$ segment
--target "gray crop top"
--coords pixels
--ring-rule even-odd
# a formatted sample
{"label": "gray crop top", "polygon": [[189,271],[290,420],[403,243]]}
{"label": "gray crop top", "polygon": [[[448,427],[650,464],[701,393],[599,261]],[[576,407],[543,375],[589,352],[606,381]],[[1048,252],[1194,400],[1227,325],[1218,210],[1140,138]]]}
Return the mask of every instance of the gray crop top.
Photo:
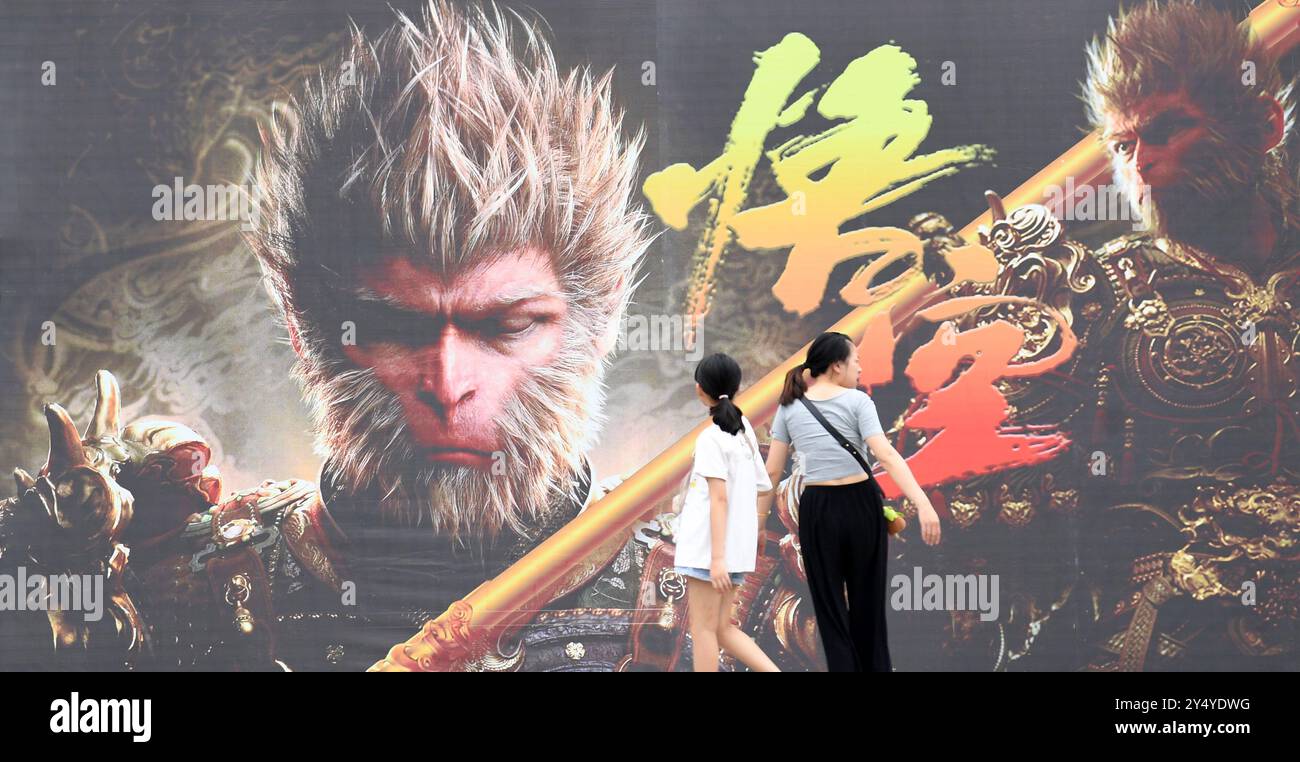
{"label": "gray crop top", "polygon": [[[862,473],[862,469],[855,459],[841,447],[797,399],[791,405],[778,407],[771,429],[773,439],[792,445],[803,459],[806,484],[834,480]],[[837,430],[867,456],[869,451],[863,444],[864,438],[883,432],[874,403],[865,392],[851,388],[828,400],[809,400]]]}

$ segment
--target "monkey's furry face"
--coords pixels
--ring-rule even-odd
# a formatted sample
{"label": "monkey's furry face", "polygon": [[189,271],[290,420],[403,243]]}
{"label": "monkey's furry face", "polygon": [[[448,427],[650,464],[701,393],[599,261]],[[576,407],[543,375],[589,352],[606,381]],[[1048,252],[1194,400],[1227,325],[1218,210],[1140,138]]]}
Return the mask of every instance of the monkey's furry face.
{"label": "monkey's furry face", "polygon": [[1234,204],[1255,188],[1262,178],[1266,163],[1264,155],[1211,129],[1190,145],[1164,169],[1168,181],[1148,183],[1140,171],[1126,167],[1124,157],[1114,156],[1114,177],[1135,213],[1142,215],[1147,228],[1157,235],[1181,239],[1196,239],[1209,226],[1218,224],[1218,219]]}
{"label": "monkey's furry face", "polygon": [[[521,530],[533,523],[557,500],[575,499],[584,457],[602,420],[604,360],[591,343],[567,340],[550,362],[526,372],[502,400],[500,410],[483,436],[498,443],[486,468],[431,458],[411,423],[399,394],[378,379],[374,369],[331,364],[299,364],[299,374],[314,403],[318,448],[328,459],[341,485],[352,492],[379,491],[375,520],[402,526],[419,526],[460,539],[492,539],[505,528]],[[568,331],[568,337],[585,333]]]}
{"label": "monkey's furry face", "polygon": [[1258,210],[1267,209],[1286,226],[1294,225],[1295,181],[1287,154],[1294,125],[1294,80],[1285,77],[1265,41],[1229,11],[1189,0],[1145,0],[1121,10],[1086,48],[1086,74],[1082,95],[1090,125],[1103,131],[1111,154],[1114,180],[1146,223],[1146,230],[1225,257],[1259,224]]}
{"label": "monkey's furry face", "polygon": [[[300,361],[296,372],[313,407],[318,453],[329,459],[347,489],[382,488],[381,514],[394,521],[427,524],[452,535],[495,535],[508,525],[520,526],[569,491],[599,422],[606,345],[628,303],[640,264],[655,235],[637,197],[642,131],[629,138],[612,94],[612,71],[599,76],[586,67],[561,72],[539,25],[496,6],[426,0],[417,19],[398,12],[392,25],[376,34],[354,26],[336,65],[325,67],[285,109],[277,109],[265,133],[256,178],[259,208],[247,240],[263,268],[269,295],[283,315]],[[386,321],[359,320],[362,285],[373,307],[396,307],[400,319],[421,325],[407,336],[466,326],[447,314],[446,302],[365,281],[364,275],[384,268],[394,249],[437,280],[462,278],[513,252],[543,251],[565,314],[546,320],[552,349],[538,358],[518,360],[537,337],[498,354],[498,366],[525,370],[505,383],[493,383],[492,414],[454,415],[464,394],[453,374],[429,371],[452,356],[432,345],[364,354],[365,333],[386,328]],[[359,351],[339,341],[340,324],[355,320]],[[510,314],[498,336],[525,319]],[[508,298],[501,289],[483,288],[498,303]],[[345,84],[332,75],[346,67],[351,75]],[[484,334],[477,316],[471,333]]]}
{"label": "monkey's furry face", "polygon": [[1134,211],[1154,234],[1196,245],[1211,239],[1231,224],[1243,205],[1257,194],[1280,204],[1293,197],[1295,184],[1286,174],[1284,149],[1265,150],[1263,144],[1267,126],[1258,114],[1240,115],[1234,123],[1210,115],[1184,93],[1155,95],[1134,105],[1128,113],[1112,111],[1105,114],[1113,177]]}

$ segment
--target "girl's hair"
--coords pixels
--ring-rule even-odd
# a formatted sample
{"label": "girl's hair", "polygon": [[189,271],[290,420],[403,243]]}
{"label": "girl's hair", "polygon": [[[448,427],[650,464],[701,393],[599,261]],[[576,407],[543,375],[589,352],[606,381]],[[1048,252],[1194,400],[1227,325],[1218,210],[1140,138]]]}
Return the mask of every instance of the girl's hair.
{"label": "girl's hair", "polygon": [[826,332],[818,336],[810,345],[805,362],[793,368],[787,375],[780,399],[780,405],[786,406],[803,397],[807,388],[802,375],[805,369],[809,370],[814,378],[826,373],[831,365],[847,360],[851,353],[853,344],[849,336],[838,332]]}
{"label": "girl's hair", "polygon": [[737,435],[743,430],[742,411],[734,404],[734,398],[738,391],[741,380],[741,368],[735,360],[726,354],[716,353],[703,359],[695,369],[694,378],[704,393],[718,402],[710,408],[710,414],[714,423],[730,435]]}

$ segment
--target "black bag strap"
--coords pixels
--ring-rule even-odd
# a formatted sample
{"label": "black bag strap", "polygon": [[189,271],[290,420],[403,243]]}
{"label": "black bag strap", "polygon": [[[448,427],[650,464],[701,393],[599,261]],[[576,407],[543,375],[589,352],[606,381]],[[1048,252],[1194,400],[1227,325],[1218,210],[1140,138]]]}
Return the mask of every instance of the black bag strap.
{"label": "black bag strap", "polygon": [[843,448],[857,461],[867,475],[869,481],[876,489],[883,502],[884,498],[883,490],[875,479],[871,469],[861,452],[829,422],[815,405],[805,397],[800,397],[799,399],[811,414],[839,444]]}
{"label": "black bag strap", "polygon": [[811,414],[838,443],[845,450],[854,458],[867,474],[871,475],[871,469],[860,451],[829,422],[815,405],[805,397],[798,398]]}

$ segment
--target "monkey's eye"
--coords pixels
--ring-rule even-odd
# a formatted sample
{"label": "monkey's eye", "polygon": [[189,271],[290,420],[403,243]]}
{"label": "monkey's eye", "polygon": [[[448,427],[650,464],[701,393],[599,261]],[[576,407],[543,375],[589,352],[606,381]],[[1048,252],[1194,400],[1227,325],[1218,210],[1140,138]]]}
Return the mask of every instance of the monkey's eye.
{"label": "monkey's eye", "polygon": [[531,315],[513,315],[500,317],[489,321],[490,329],[493,333],[502,336],[518,336],[523,334],[540,322]]}

